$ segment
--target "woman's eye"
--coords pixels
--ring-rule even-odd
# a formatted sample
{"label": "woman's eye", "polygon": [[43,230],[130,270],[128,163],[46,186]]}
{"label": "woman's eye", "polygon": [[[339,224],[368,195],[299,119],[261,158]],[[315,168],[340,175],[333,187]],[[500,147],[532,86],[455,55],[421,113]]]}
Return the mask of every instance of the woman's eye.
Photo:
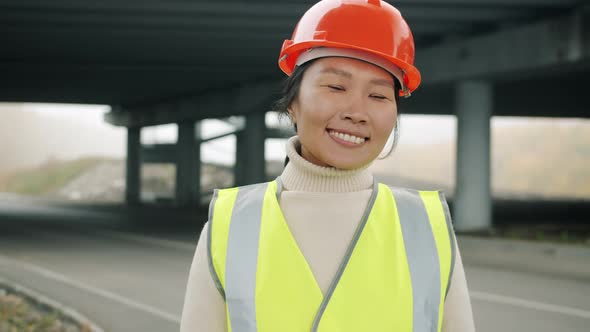
{"label": "woman's eye", "polygon": [[329,88],[333,90],[339,91],[343,91],[345,90],[342,86],[334,85],[328,85]]}
{"label": "woman's eye", "polygon": [[388,98],[382,95],[377,95],[373,94],[369,96],[376,99],[378,99],[383,100]]}

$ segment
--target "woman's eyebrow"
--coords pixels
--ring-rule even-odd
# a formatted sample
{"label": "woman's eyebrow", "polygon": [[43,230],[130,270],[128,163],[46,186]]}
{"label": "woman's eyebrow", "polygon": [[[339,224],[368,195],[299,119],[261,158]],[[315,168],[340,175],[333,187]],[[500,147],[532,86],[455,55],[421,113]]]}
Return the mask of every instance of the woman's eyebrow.
{"label": "woman's eyebrow", "polygon": [[347,78],[351,78],[352,76],[352,74],[346,71],[339,69],[331,67],[327,67],[322,70],[321,73],[330,73],[346,77]]}
{"label": "woman's eyebrow", "polygon": [[[344,70],[332,67],[328,67],[321,70],[321,73],[327,73],[334,74],[346,77],[347,78],[352,78],[352,74]],[[394,83],[392,80],[384,79],[372,79],[369,83],[376,85],[380,85],[382,86],[394,88]]]}
{"label": "woman's eyebrow", "polygon": [[384,86],[394,88],[394,83],[392,80],[384,79],[372,79],[370,82],[371,84]]}

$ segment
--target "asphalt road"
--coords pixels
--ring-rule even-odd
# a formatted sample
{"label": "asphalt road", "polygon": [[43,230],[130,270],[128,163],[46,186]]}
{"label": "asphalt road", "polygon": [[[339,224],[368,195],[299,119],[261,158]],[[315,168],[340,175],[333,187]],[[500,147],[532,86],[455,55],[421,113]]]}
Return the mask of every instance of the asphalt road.
{"label": "asphalt road", "polygon": [[[177,214],[167,210],[125,210],[109,207],[96,208],[53,205],[40,201],[27,201],[14,196],[0,196],[0,278],[11,280],[76,309],[109,332],[160,331],[178,331],[186,282],[202,218],[200,213],[188,211]],[[491,265],[469,258],[469,252],[463,252],[466,259],[466,272],[471,294],[477,331],[484,332],[511,331],[528,332],[559,331],[564,332],[587,331],[590,324],[590,279],[529,270]]]}

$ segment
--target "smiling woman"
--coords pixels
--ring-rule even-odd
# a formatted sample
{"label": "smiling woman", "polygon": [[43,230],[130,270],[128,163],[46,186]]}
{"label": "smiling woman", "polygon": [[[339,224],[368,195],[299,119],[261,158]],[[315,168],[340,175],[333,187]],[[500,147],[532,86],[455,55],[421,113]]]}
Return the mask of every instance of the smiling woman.
{"label": "smiling woman", "polygon": [[[376,182],[368,167],[382,152],[397,123],[399,96],[408,97],[420,84],[420,74],[414,66],[414,45],[411,31],[397,9],[380,0],[323,0],[307,11],[301,19],[291,39],[284,42],[279,58],[279,66],[288,75],[283,96],[274,107],[291,118],[297,135],[289,139],[286,146],[288,161],[281,175],[275,181],[216,191],[210,205],[209,219],[200,236],[189,276],[180,331],[268,332],[281,331],[331,331],[469,332],[474,330],[471,308],[462,263],[455,240],[448,207],[443,194],[436,191],[419,191],[392,187]],[[354,27],[349,22],[371,22]]]}
{"label": "smiling woman", "polygon": [[297,125],[297,133],[302,144],[302,156],[307,160],[319,166],[327,166],[342,169],[352,169],[361,167],[373,161],[380,153],[392,131],[397,117],[396,86],[395,79],[387,71],[366,62],[354,59],[341,57],[327,57],[316,60],[307,67],[300,83],[299,93],[287,109],[293,123]]}
{"label": "smiling woman", "polygon": [[302,144],[301,156],[319,166],[328,166],[343,169],[354,169],[368,164],[379,155],[392,130],[397,118],[396,93],[396,85],[392,76],[383,69],[359,60],[341,57],[327,57],[316,60],[309,66],[302,78],[298,95],[287,109],[293,123],[297,125],[297,133]]}

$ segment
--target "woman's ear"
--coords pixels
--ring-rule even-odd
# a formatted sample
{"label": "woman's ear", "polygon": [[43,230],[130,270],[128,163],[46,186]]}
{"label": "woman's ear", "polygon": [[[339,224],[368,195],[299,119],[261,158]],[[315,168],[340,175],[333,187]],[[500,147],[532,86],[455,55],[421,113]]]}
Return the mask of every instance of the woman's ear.
{"label": "woman's ear", "polygon": [[297,121],[295,113],[291,105],[287,109],[290,118],[293,125],[293,127],[296,134],[297,132]]}
{"label": "woman's ear", "polygon": [[288,112],[292,122],[294,123],[292,124],[296,124],[296,118],[295,113],[292,106],[289,106],[287,109]]}

